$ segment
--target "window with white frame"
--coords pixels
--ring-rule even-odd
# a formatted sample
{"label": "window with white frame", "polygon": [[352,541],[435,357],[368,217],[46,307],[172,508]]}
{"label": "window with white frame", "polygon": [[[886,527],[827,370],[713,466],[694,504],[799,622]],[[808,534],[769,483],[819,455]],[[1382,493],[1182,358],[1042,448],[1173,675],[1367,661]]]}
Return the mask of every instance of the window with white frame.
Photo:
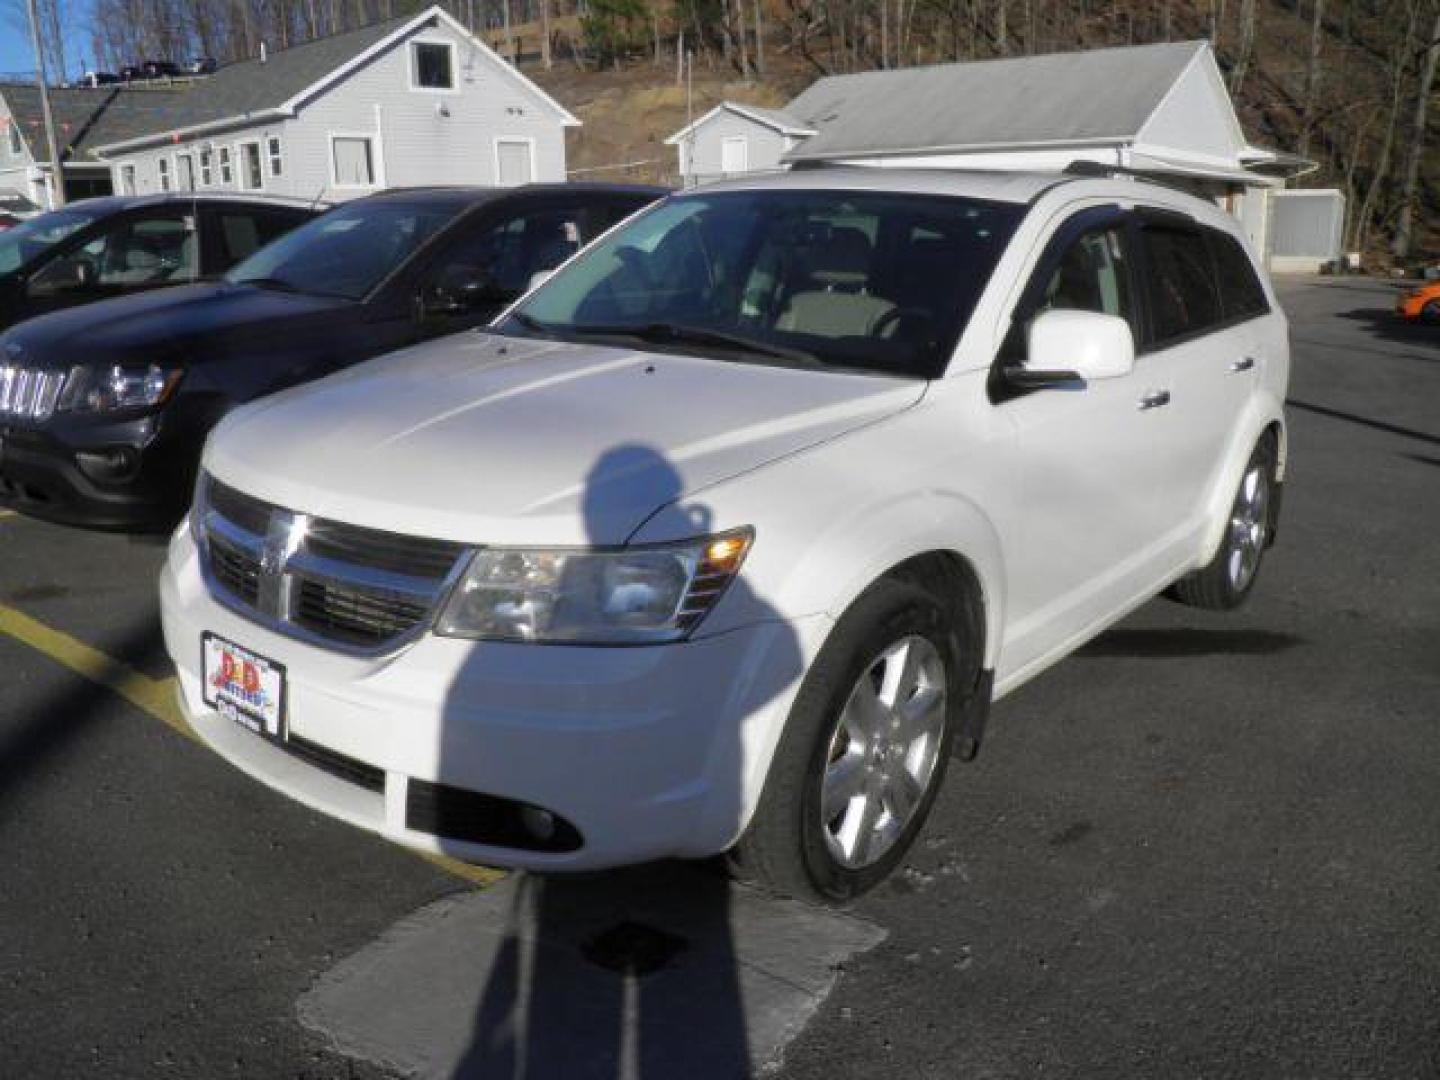
{"label": "window with white frame", "polygon": [[213,183],[213,151],[207,147],[200,150],[199,155],[200,181],[202,187],[210,187]]}
{"label": "window with white frame", "polygon": [[439,90],[451,90],[455,88],[454,47],[452,43],[416,42],[412,44],[412,70],[413,86],[418,89]]}
{"label": "window with white frame", "polygon": [[186,153],[177,155],[177,172],[179,191],[195,191],[195,164],[192,154]]}
{"label": "window with white frame", "polygon": [[352,187],[370,187],[375,185],[375,164],[372,138],[364,136],[332,136],[332,151],[334,179],[337,186]]}
{"label": "window with white frame", "polygon": [[133,195],[137,193],[136,174],[136,166],[132,164],[128,164],[120,166],[120,189],[122,194]]}
{"label": "window with white frame", "polygon": [[223,186],[232,186],[234,181],[231,149],[227,145],[217,151],[220,181]]}
{"label": "window with white frame", "polygon": [[238,149],[239,153],[240,185],[243,190],[261,190],[264,184],[260,142],[251,142],[239,143]]}
{"label": "window with white frame", "polygon": [[20,156],[23,152],[23,143],[18,122],[13,119],[7,120],[8,145],[11,156]]}
{"label": "window with white frame", "polygon": [[277,136],[269,136],[266,141],[266,151],[269,168],[269,175],[273,177],[279,177],[283,175],[283,150],[281,138]]}
{"label": "window with white frame", "polygon": [[157,160],[157,168],[160,190],[166,192],[172,191],[172,178],[170,168],[170,161],[166,158],[162,157]]}

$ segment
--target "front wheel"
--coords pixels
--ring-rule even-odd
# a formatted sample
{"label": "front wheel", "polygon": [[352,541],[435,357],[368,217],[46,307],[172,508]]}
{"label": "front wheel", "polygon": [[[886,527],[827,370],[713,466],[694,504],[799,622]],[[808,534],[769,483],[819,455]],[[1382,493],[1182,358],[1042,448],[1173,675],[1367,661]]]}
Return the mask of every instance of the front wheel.
{"label": "front wheel", "polygon": [[842,617],[810,670],[792,708],[754,818],[730,859],[740,875],[776,891],[825,902],[843,901],[868,890],[891,872],[919,833],[940,786],[968,687],[963,684],[962,646],[948,614],[927,591],[911,583],[887,579],[876,583]]}
{"label": "front wheel", "polygon": [[1171,591],[1173,598],[1195,607],[1224,610],[1235,608],[1245,600],[1254,584],[1274,526],[1272,512],[1276,479],[1276,445],[1272,436],[1266,435],[1257,444],[1242,476],[1219,549],[1209,564],[1176,582]]}

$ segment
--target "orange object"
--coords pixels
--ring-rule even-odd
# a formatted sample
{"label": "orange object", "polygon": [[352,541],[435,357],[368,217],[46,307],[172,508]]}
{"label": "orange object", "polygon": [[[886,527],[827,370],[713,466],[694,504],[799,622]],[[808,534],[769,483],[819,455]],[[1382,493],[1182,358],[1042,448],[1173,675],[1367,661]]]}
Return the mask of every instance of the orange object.
{"label": "orange object", "polygon": [[1395,310],[1398,317],[1407,321],[1423,321],[1440,323],[1440,281],[1427,283],[1402,293],[1397,301]]}

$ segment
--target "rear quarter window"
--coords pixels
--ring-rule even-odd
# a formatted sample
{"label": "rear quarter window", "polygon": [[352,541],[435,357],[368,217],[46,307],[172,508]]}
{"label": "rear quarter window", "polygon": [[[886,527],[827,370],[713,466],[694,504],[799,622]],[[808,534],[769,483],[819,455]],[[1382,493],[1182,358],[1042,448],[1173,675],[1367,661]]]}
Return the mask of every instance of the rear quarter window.
{"label": "rear quarter window", "polygon": [[1269,302],[1251,260],[1241,245],[1234,237],[1213,229],[1208,235],[1215,260],[1222,307],[1227,320],[1251,318],[1269,312]]}

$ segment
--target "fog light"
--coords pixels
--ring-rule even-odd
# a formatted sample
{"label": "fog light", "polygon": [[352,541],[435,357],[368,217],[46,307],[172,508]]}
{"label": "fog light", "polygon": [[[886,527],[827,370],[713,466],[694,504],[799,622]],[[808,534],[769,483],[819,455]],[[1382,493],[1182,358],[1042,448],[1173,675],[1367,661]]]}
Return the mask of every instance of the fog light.
{"label": "fog light", "polygon": [[115,482],[130,478],[136,471],[139,461],[139,454],[132,447],[116,446],[94,451],[80,451],[75,455],[78,466],[85,475],[91,479],[104,482]]}
{"label": "fog light", "polygon": [[539,841],[549,841],[554,837],[556,829],[556,821],[554,815],[547,811],[536,807],[526,806],[521,809],[519,814],[521,823],[525,830]]}

